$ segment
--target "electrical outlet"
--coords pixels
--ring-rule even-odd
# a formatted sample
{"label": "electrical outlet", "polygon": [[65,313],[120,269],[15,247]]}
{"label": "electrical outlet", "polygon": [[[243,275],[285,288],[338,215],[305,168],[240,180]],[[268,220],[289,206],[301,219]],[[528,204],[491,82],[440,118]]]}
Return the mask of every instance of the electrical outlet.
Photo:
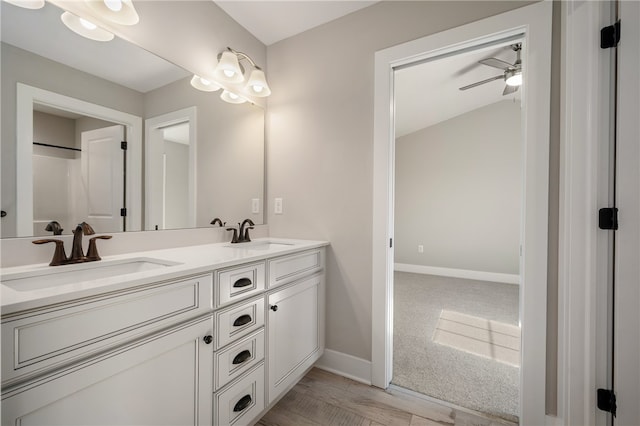
{"label": "electrical outlet", "polygon": [[252,201],[252,213],[256,214],[260,212],[260,203],[258,198],[253,198]]}
{"label": "electrical outlet", "polygon": [[281,198],[275,198],[274,201],[274,213],[277,214],[283,214],[283,199]]}
{"label": "electrical outlet", "polygon": [[422,245],[418,245],[418,253],[423,253],[424,251],[424,246]]}

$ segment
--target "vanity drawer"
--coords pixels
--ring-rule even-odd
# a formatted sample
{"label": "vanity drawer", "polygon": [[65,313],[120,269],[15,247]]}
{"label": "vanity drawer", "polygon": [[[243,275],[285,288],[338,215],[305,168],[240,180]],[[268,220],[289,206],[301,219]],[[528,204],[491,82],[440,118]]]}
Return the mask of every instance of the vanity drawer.
{"label": "vanity drawer", "polygon": [[215,275],[216,279],[215,292],[215,306],[218,307],[224,306],[257,294],[263,291],[265,287],[265,263],[263,262],[216,271]]}
{"label": "vanity drawer", "polygon": [[235,343],[223,350],[215,353],[214,381],[216,391],[239,376],[264,359],[265,348],[264,339],[264,328],[250,335]]}
{"label": "vanity drawer", "polygon": [[146,333],[210,312],[213,288],[213,275],[209,274],[188,279],[146,286],[94,298],[75,301],[65,305],[52,306],[42,310],[4,319],[2,323],[2,382],[4,386],[96,353]]}
{"label": "vanity drawer", "polygon": [[265,399],[264,386],[265,380],[264,365],[262,362],[258,367],[243,377],[229,387],[214,395],[214,424],[219,425],[231,425],[235,426],[248,425],[263,411],[265,404]]}
{"label": "vanity drawer", "polygon": [[311,274],[324,268],[324,251],[321,249],[317,249],[269,260],[269,278],[268,285],[270,289],[293,281],[300,277]]}
{"label": "vanity drawer", "polygon": [[216,350],[220,349],[233,341],[242,337],[260,328],[264,325],[265,319],[264,310],[265,312],[264,296],[260,297],[228,308],[215,313],[216,329]]}

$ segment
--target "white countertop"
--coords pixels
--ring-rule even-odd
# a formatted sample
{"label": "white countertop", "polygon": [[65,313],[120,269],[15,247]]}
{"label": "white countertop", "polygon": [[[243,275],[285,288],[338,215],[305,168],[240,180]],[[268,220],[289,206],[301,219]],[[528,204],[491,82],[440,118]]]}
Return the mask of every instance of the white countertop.
{"label": "white countertop", "polygon": [[[316,241],[273,238],[258,238],[249,243],[220,243],[149,251],[102,257],[102,261],[52,267],[47,264],[36,264],[2,269],[2,280],[27,274],[43,274],[39,279],[46,280],[48,276],[79,268],[89,268],[112,262],[134,259],[160,261],[177,264],[144,271],[96,279],[80,281],[32,290],[21,291],[1,283],[0,288],[1,311],[2,316],[26,310],[128,288],[207,272],[226,267],[325,246],[330,243],[323,241]],[[269,242],[278,243],[272,246],[264,245]]]}

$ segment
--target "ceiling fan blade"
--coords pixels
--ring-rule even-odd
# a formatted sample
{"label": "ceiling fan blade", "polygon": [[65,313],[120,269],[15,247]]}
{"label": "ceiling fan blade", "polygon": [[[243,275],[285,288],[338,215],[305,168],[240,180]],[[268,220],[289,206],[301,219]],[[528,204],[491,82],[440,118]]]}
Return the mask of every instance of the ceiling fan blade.
{"label": "ceiling fan blade", "polygon": [[509,69],[513,68],[513,64],[504,61],[497,58],[488,58],[477,61],[481,64],[500,69]]}
{"label": "ceiling fan blade", "polygon": [[503,79],[504,77],[503,75],[499,75],[494,77],[480,81],[471,84],[466,86],[460,87],[459,90],[466,90],[483,84],[500,79]]}
{"label": "ceiling fan blade", "polygon": [[519,86],[515,86],[505,85],[505,87],[502,95],[504,96],[516,92],[519,88]]}

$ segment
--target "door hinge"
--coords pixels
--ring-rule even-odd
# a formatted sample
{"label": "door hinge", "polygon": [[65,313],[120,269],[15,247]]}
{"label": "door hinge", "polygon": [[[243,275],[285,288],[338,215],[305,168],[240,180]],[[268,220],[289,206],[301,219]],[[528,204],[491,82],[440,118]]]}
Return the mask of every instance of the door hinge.
{"label": "door hinge", "polygon": [[120,216],[125,217],[127,216],[127,209],[125,208],[121,208],[120,211]]}
{"label": "door hinge", "polygon": [[609,207],[607,208],[601,208],[599,211],[599,228],[605,230],[618,230],[618,209],[614,207]]}
{"label": "door hinge", "polygon": [[128,146],[127,141],[121,141],[121,149],[123,150],[127,150]]}
{"label": "door hinge", "polygon": [[394,239],[390,238],[389,247],[392,248],[393,248],[393,240]]}
{"label": "door hinge", "polygon": [[606,412],[610,412],[615,418],[617,408],[616,401],[616,397],[614,391],[610,389],[597,389],[597,407],[601,410]]}
{"label": "door hinge", "polygon": [[602,28],[600,33],[601,37],[600,42],[600,48],[605,49],[611,48],[617,46],[620,40],[621,34],[621,25],[619,19],[615,24],[608,26]]}

